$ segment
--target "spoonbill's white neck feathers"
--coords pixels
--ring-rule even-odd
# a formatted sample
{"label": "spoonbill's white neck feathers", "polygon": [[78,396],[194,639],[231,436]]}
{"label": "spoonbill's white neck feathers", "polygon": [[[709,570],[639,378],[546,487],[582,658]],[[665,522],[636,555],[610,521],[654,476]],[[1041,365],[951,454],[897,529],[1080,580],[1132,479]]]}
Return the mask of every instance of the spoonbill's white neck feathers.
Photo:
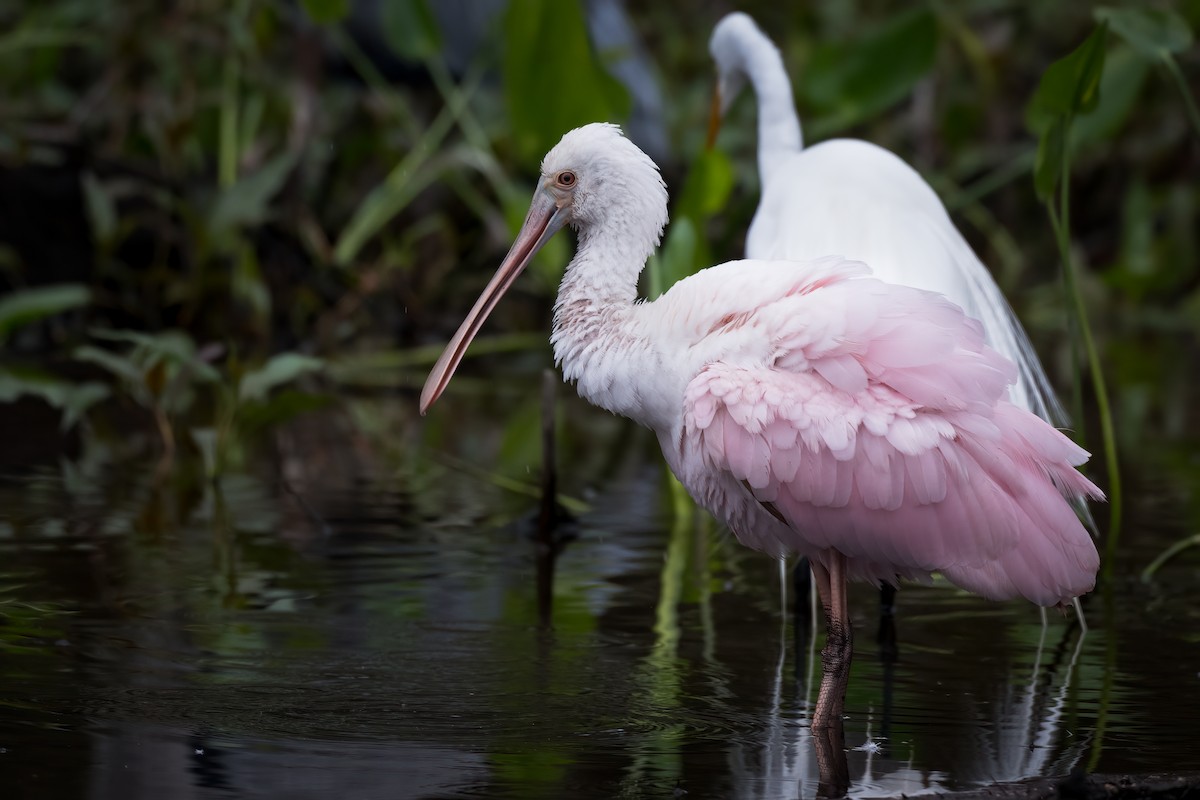
{"label": "spoonbill's white neck feathers", "polygon": [[747,14],[736,12],[725,16],[715,27],[710,42],[710,52],[717,66],[721,113],[725,112],[748,78],[753,85],[757,98],[760,176],[764,182],[768,179],[771,165],[779,155],[800,150],[803,145],[801,127],[796,111],[790,83],[780,52]]}

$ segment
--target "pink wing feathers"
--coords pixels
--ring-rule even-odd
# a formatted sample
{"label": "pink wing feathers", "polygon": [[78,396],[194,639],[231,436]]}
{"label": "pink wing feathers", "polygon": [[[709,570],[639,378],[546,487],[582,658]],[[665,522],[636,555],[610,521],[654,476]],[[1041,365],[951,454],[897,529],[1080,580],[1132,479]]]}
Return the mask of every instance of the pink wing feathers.
{"label": "pink wing feathers", "polygon": [[796,550],[817,556],[828,547],[844,552],[856,577],[891,580],[898,576],[919,577],[936,570],[964,588],[995,599],[1021,596],[1045,606],[1063,602],[1092,589],[1099,560],[1094,546],[1063,495],[1101,497],[1100,491],[1074,469],[1088,454],[1052,427],[1004,399],[1016,372],[1011,363],[984,345],[980,326],[939,295],[854,276],[854,270],[819,270],[735,321],[769,337],[773,351],[765,363],[738,363],[735,358],[708,364],[686,387],[683,437],[691,453],[742,482],[758,502],[790,526]]}

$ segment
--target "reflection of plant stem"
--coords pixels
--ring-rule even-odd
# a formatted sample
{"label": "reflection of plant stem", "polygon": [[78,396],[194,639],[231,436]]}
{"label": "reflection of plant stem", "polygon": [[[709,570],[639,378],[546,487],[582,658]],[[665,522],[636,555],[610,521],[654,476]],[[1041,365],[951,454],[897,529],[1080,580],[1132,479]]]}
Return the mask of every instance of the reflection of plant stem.
{"label": "reflection of plant stem", "polygon": [[1117,653],[1116,642],[1115,605],[1112,582],[1107,580],[1103,585],[1102,593],[1104,612],[1104,634],[1106,638],[1104,677],[1097,712],[1096,723],[1091,746],[1091,754],[1088,761],[1087,772],[1091,773],[1097,768],[1102,752],[1116,670],[1116,657]]}
{"label": "reflection of plant stem", "polygon": [[1169,53],[1163,52],[1162,57],[1163,64],[1173,79],[1182,97],[1188,118],[1197,135],[1200,136],[1200,111],[1197,107],[1186,79],[1173,57]]}
{"label": "reflection of plant stem", "polygon": [[1200,533],[1196,533],[1171,545],[1158,556],[1145,568],[1141,574],[1142,581],[1147,582],[1151,580],[1156,572],[1168,561],[1189,547],[1200,546]]}
{"label": "reflection of plant stem", "polygon": [[1073,303],[1077,323],[1083,342],[1099,411],[1109,484],[1110,522],[1106,547],[1104,570],[1105,577],[1111,579],[1122,515],[1122,492],[1113,424],[1106,385],[1070,250],[1070,231],[1069,188],[1070,152],[1067,144],[1071,119],[1068,115],[1063,124],[1061,170],[1059,188],[1059,210],[1056,214],[1052,200],[1046,204],[1057,241],[1069,295]]}
{"label": "reflection of plant stem", "polygon": [[163,445],[163,452],[159,464],[159,472],[164,473],[169,470],[174,458],[175,448],[175,441],[171,424],[166,412],[160,404],[154,404],[153,409],[153,414]]}

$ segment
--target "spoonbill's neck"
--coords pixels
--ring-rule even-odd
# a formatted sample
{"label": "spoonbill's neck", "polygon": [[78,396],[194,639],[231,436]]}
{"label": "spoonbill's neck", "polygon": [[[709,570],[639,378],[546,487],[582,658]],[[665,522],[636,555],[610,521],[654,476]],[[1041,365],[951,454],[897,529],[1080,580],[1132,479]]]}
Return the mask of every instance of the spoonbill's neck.
{"label": "spoonbill's neck", "polygon": [[638,377],[655,374],[655,351],[636,314],[638,277],[659,237],[641,235],[615,219],[605,224],[580,229],[577,253],[565,271],[555,306],[552,342],[556,362],[561,365],[564,379],[577,382],[580,395],[594,404],[646,424],[648,420],[637,391]]}
{"label": "spoonbill's neck", "polygon": [[795,107],[791,86],[780,52],[761,32],[759,38],[742,40],[742,54],[744,69],[756,93],[758,121],[758,152],[760,179],[765,183],[771,174],[771,166],[779,163],[779,157],[798,152],[803,146],[802,131]]}

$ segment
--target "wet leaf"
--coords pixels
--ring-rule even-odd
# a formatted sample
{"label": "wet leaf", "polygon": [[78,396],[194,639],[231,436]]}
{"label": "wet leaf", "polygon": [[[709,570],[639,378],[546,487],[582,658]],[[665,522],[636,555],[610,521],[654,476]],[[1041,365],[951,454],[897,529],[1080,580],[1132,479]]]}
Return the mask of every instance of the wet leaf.
{"label": "wet leaf", "polygon": [[380,12],[383,33],[388,43],[401,58],[418,61],[437,55],[441,45],[441,37],[436,20],[424,0],[391,0],[383,3]]}
{"label": "wet leaf", "polygon": [[324,360],[295,353],[283,353],[273,357],[261,367],[249,371],[244,374],[239,385],[239,397],[240,401],[264,400],[272,389],[295,380],[301,376],[324,368]]}
{"label": "wet leaf", "polygon": [[615,122],[627,119],[631,100],[623,86],[604,70],[592,49],[579,0],[512,0],[505,15],[504,87],[506,102],[516,144],[527,163],[535,163],[568,131],[587,123],[606,120]]}
{"label": "wet leaf", "polygon": [[1141,55],[1152,61],[1157,61],[1171,54],[1180,53],[1188,49],[1193,42],[1193,33],[1186,19],[1173,10],[1130,7],[1122,8],[1100,7],[1094,13],[1096,20],[1107,24],[1114,34],[1123,39]]}
{"label": "wet leaf", "polygon": [[12,332],[18,328],[31,323],[87,304],[91,299],[90,290],[81,284],[59,284],[55,285],[18,290],[0,299],[0,345],[4,342]]}

